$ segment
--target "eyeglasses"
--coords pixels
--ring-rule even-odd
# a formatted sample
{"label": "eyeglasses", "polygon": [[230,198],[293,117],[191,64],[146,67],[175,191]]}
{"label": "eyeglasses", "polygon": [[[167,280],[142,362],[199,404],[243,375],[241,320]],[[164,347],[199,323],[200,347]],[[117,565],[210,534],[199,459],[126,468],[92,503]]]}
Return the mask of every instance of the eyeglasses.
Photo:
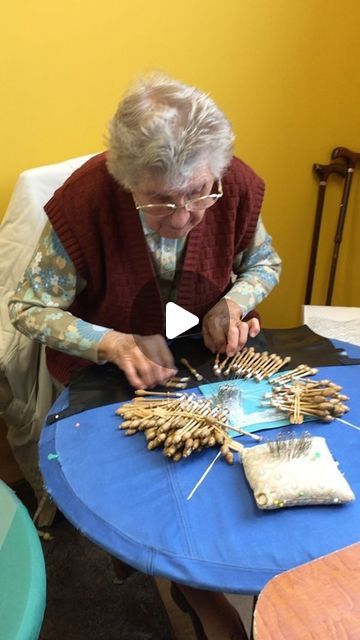
{"label": "eyeglasses", "polygon": [[207,209],[214,205],[223,195],[222,184],[220,178],[218,181],[218,192],[191,199],[185,201],[183,205],[177,205],[173,203],[155,204],[136,204],[136,210],[159,217],[165,217],[173,214],[176,210],[184,208],[188,211],[194,211],[192,212],[200,211]]}

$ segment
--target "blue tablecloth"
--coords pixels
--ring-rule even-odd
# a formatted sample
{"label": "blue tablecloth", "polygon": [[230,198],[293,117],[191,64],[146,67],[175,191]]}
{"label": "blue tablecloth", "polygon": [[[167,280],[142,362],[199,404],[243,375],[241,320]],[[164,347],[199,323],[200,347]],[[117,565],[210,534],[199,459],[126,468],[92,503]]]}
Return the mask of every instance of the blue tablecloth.
{"label": "blue tablecloth", "polygon": [[[127,438],[118,430],[119,418],[114,414],[117,404],[93,409],[60,421],[43,429],[40,448],[41,466],[48,489],[61,510],[84,534],[109,552],[146,573],[159,575],[191,585],[230,592],[257,594],[275,574],[360,540],[360,410],[359,393],[360,365],[322,368],[316,378],[328,378],[342,385],[346,394],[350,396],[350,412],[343,417],[354,427],[335,421],[330,424],[315,422],[306,423],[306,429],[324,437],[357,497],[357,501],[345,505],[287,508],[274,511],[258,510],[240,463],[230,466],[220,459],[190,501],[187,496],[217,453],[214,448],[176,464],[165,458],[160,450],[149,452],[142,434]],[[66,392],[57,403],[58,409],[66,405]],[[269,439],[275,438],[279,430],[263,432]]]}

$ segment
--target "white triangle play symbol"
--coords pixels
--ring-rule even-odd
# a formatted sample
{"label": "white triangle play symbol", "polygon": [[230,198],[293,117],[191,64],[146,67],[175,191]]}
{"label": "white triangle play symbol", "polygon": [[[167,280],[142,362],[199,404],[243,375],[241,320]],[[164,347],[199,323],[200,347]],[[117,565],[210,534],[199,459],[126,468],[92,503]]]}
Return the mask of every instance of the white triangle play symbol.
{"label": "white triangle play symbol", "polygon": [[185,309],[174,303],[170,302],[166,304],[166,337],[169,339],[173,339],[199,323],[199,318],[195,315]]}

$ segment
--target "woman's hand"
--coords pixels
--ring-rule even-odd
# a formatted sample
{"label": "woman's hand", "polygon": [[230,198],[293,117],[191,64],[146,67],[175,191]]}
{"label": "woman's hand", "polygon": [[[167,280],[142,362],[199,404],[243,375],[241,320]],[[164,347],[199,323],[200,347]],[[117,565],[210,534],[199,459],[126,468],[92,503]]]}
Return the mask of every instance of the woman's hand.
{"label": "woman's hand", "polygon": [[143,388],[152,387],[164,382],[177,373],[172,355],[163,336],[159,335],[143,336],[120,333],[121,332],[112,331],[104,335],[100,342],[98,354],[100,360],[112,362],[122,369],[130,385],[136,388]]}
{"label": "woman's hand", "polygon": [[222,299],[204,316],[202,327],[203,338],[206,346],[214,353],[226,353],[227,356],[232,356],[239,352],[246,342],[249,336],[254,337],[260,332],[260,325],[257,318],[253,318],[245,322],[241,320],[241,308],[236,303],[229,299]]}

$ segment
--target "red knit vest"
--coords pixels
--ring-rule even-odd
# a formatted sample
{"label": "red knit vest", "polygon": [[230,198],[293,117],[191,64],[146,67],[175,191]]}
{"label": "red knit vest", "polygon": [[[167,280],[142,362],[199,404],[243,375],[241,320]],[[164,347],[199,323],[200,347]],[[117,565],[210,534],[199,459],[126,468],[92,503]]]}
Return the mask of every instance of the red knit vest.
{"label": "red knit vest", "polygon": [[[68,310],[76,316],[91,323],[112,328],[121,332],[145,335],[164,333],[164,310],[154,270],[138,214],[131,195],[118,184],[109,173],[106,166],[106,152],[92,158],[70,176],[45,206],[45,210],[58,236],[79,274],[87,281],[87,285]],[[202,221],[188,235],[182,271],[178,285],[177,304],[201,318],[224,294],[231,285],[232,264],[234,255],[244,250],[254,235],[264,193],[264,182],[239,159],[233,159],[222,180],[224,195],[205,215]],[[83,359],[47,348],[48,368],[52,375],[66,385],[72,372],[92,363]]]}

